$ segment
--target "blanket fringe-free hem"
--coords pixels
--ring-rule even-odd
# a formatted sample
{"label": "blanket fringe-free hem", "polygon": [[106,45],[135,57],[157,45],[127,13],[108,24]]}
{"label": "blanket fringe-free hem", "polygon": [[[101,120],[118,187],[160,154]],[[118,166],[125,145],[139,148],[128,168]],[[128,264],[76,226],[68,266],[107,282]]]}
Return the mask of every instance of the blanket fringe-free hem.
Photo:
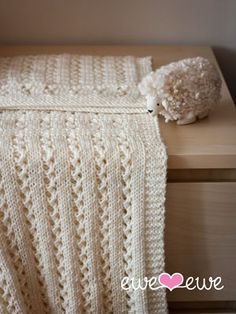
{"label": "blanket fringe-free hem", "polygon": [[[66,107],[63,112],[55,110],[45,110],[41,107],[37,111],[33,106],[28,109],[19,106],[18,110],[2,110],[0,114],[0,275],[0,313],[8,314],[81,313],[167,313],[165,290],[133,289],[125,290],[121,288],[121,281],[125,277],[143,280],[158,275],[164,271],[164,211],[166,172],[166,151],[160,137],[158,121],[145,113],[133,113],[90,112],[72,111]],[[16,64],[11,59],[9,64]]]}

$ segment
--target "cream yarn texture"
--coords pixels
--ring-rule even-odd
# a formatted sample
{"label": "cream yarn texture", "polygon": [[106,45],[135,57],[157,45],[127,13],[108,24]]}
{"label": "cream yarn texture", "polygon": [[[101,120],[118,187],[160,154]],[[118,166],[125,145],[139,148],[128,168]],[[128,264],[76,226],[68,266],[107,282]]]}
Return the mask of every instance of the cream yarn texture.
{"label": "cream yarn texture", "polygon": [[[166,173],[166,152],[159,133],[158,120],[141,111],[146,111],[145,99],[137,93],[137,85],[150,67],[150,58],[118,57],[101,57],[61,55],[8,58],[0,59],[0,80],[0,218],[0,313],[7,314],[113,313],[167,313],[165,290],[121,290],[121,281],[126,275],[136,281],[158,276],[164,270],[164,244],[163,240]],[[71,96],[65,95],[70,90]]]}
{"label": "cream yarn texture", "polygon": [[151,57],[137,58],[131,56],[119,57],[105,56],[107,57],[84,56],[64,54],[62,55],[20,56],[13,58],[0,58],[0,104],[2,109],[33,109],[70,110],[83,112],[118,113],[136,113],[147,112],[144,103],[144,96],[140,95],[137,84],[141,79],[151,71]]}

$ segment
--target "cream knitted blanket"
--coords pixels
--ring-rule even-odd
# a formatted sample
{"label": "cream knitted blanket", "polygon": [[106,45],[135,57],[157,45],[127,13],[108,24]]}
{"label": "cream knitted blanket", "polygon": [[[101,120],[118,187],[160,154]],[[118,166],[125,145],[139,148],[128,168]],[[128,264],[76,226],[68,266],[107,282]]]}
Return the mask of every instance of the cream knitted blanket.
{"label": "cream knitted blanket", "polygon": [[137,84],[151,69],[150,58],[118,57],[99,57],[68,55],[53,55],[6,58],[0,58],[0,260],[0,313],[8,314],[81,313],[167,313],[164,288],[154,291],[150,289],[121,289],[121,282],[124,277],[134,278],[134,282],[159,275],[164,269],[163,237],[166,166],[166,152],[159,133],[158,121],[146,113],[145,99],[138,93]]}

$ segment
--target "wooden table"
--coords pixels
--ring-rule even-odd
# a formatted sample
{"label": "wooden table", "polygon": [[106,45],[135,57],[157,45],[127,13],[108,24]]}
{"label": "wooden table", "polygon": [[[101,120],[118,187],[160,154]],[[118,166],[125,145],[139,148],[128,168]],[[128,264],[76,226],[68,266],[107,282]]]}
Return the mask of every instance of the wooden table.
{"label": "wooden table", "polygon": [[[186,277],[190,276],[204,278],[221,276],[225,288],[220,291],[213,290],[200,292],[196,290],[190,292],[185,289],[177,289],[173,292],[169,293],[168,298],[171,308],[189,308],[186,313],[191,313],[190,309],[195,307],[206,308],[205,313],[211,308],[221,308],[223,313],[225,309],[232,309],[236,307],[236,194],[236,110],[226,85],[223,80],[222,97],[221,102],[208,118],[194,124],[183,126],[178,126],[174,123],[166,123],[160,117],[160,126],[163,139],[167,146],[168,156],[168,177],[166,211],[166,268],[169,273],[180,272]],[[1,46],[0,51],[0,56],[10,56],[22,54],[57,53],[65,52],[83,54],[152,56],[154,68],[167,63],[187,57],[202,56],[216,62],[215,58],[211,49],[205,46],[92,46]],[[203,314],[203,309],[198,311]]]}

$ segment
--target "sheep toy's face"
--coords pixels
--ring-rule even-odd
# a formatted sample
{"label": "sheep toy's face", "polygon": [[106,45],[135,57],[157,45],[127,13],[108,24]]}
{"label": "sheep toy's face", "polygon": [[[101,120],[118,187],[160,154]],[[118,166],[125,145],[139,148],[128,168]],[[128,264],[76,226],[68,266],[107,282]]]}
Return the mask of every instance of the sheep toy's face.
{"label": "sheep toy's face", "polygon": [[159,110],[159,104],[157,98],[158,97],[152,96],[146,96],[147,104],[147,111],[154,116],[158,114]]}
{"label": "sheep toy's face", "polygon": [[147,103],[147,111],[154,116],[158,114],[158,104],[159,106],[157,95],[157,87],[155,83],[155,72],[151,72],[141,81],[138,87],[141,94],[141,95],[145,96]]}

